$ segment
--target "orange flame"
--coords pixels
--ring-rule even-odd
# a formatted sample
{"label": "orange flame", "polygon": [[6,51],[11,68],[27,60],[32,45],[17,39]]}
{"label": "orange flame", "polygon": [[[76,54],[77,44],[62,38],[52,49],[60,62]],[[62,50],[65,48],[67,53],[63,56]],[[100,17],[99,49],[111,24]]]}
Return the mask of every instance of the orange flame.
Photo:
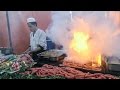
{"label": "orange flame", "polygon": [[90,36],[86,35],[82,32],[74,32],[74,36],[73,34],[74,38],[71,43],[70,48],[74,48],[75,51],[79,52],[80,51],[84,51],[88,49],[87,41],[89,37]]}
{"label": "orange flame", "polygon": [[101,66],[101,55],[100,53],[97,57],[97,62],[98,66]]}
{"label": "orange flame", "polygon": [[73,38],[71,42],[70,47],[72,49],[76,52],[81,54],[85,56],[86,55],[88,55],[89,49],[88,44],[87,40],[88,42],[89,37],[90,36],[82,32],[74,32],[73,34]]}
{"label": "orange flame", "polygon": [[[86,60],[87,62],[92,61],[94,60],[88,60],[92,58],[91,57],[95,56],[93,54],[92,56],[91,49],[88,42],[89,38],[89,35],[87,33],[75,31],[74,33],[73,31],[73,39],[71,41],[70,46],[69,46],[71,50],[69,50],[73,53],[72,54],[71,56],[75,57],[74,60],[75,58],[76,60],[76,56],[79,60],[82,56],[82,59]],[[94,57],[96,57],[94,61],[98,64],[97,65],[93,63],[92,64],[93,67],[97,66],[101,66],[101,54],[98,54],[98,55],[95,53],[96,56]]]}

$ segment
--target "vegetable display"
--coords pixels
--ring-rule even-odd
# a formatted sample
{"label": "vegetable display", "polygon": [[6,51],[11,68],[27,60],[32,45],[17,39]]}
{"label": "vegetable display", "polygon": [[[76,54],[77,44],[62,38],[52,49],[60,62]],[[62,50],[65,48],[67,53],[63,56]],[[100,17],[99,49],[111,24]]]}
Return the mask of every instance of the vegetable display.
{"label": "vegetable display", "polygon": [[81,71],[77,70],[73,68],[67,67],[62,67],[54,66],[46,64],[41,67],[39,68],[32,68],[28,71],[24,72],[23,74],[27,75],[28,74],[37,75],[39,77],[55,76],[59,76],[64,77],[67,79],[120,79],[117,77],[113,76],[109,74],[105,74],[99,73],[92,74],[88,72],[89,73],[85,73]]}

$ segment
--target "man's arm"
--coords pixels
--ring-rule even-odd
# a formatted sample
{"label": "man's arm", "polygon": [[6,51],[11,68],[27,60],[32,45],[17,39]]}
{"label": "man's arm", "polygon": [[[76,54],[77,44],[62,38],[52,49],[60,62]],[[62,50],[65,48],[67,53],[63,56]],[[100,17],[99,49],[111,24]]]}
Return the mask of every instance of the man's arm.
{"label": "man's arm", "polygon": [[31,49],[30,45],[29,48],[23,53],[29,53]]}
{"label": "man's arm", "polygon": [[30,52],[33,53],[34,53],[43,49],[43,47],[39,45],[36,46],[38,47],[34,50]]}

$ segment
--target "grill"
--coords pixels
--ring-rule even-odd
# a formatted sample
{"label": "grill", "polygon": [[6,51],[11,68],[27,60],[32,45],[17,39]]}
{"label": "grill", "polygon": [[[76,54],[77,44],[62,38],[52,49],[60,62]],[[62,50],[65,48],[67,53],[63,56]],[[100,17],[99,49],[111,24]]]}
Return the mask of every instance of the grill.
{"label": "grill", "polygon": [[[104,73],[118,75],[120,71],[120,59],[116,57],[111,56],[113,57],[108,57],[104,55],[102,57],[102,62],[101,62],[102,64],[100,68],[100,70],[91,69],[91,68],[76,67],[71,66],[69,66],[78,70],[80,70],[84,72],[97,73]],[[64,50],[60,50],[52,49],[54,50],[49,50],[38,54],[39,60],[37,65],[35,66],[41,66],[45,64],[47,64],[63,67],[67,67],[65,66],[60,64],[64,64],[63,63],[65,59],[66,56],[67,58],[67,56]]]}
{"label": "grill", "polygon": [[66,56],[65,51],[61,50],[52,49],[52,50],[45,51],[41,53],[38,54],[38,58],[39,58],[38,62],[38,66],[41,66],[45,64],[49,64],[59,66],[60,63],[61,65],[64,59],[67,55]]}

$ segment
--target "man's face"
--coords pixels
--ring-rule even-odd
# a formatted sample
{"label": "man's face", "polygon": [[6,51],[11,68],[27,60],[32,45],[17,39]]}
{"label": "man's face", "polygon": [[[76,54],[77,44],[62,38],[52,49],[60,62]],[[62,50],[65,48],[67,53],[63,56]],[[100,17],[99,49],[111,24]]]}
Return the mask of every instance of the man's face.
{"label": "man's face", "polygon": [[30,28],[30,31],[33,32],[36,30],[36,26],[30,23],[27,23],[29,28]]}

